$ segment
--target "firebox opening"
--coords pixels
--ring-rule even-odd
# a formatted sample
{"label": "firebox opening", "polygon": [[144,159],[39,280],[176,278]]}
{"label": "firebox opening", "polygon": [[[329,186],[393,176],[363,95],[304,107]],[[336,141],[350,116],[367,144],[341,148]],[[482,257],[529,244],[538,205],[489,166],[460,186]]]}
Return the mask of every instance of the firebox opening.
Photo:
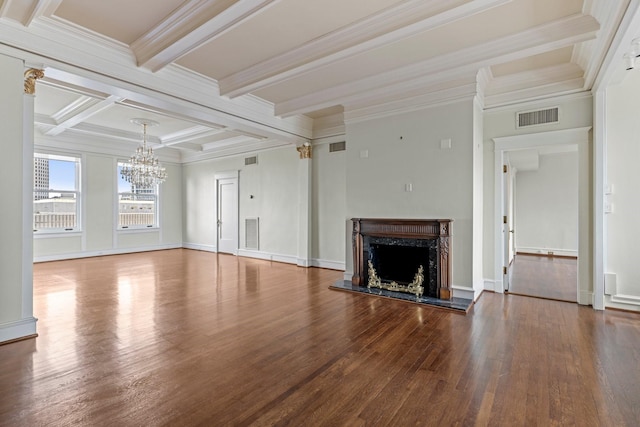
{"label": "firebox opening", "polygon": [[429,266],[429,248],[425,247],[370,244],[370,258],[377,272],[382,281],[387,282],[395,281],[401,284],[407,284],[412,282],[416,273],[421,264],[426,271]]}

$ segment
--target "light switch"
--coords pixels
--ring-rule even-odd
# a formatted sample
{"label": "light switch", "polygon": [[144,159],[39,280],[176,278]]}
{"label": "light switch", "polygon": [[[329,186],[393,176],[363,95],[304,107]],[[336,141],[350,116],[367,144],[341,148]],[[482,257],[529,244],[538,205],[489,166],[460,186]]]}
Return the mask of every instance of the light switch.
{"label": "light switch", "polygon": [[441,149],[450,149],[451,147],[451,139],[449,138],[447,139],[443,139],[439,142],[441,142]]}
{"label": "light switch", "polygon": [[360,158],[368,158],[369,154],[368,150],[361,150],[360,153]]}

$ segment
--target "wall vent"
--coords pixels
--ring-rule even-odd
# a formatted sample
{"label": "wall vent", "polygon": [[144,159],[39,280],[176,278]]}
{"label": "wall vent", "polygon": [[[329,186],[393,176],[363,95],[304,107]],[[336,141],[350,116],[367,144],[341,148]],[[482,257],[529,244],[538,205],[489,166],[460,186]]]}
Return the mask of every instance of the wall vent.
{"label": "wall vent", "polygon": [[555,123],[559,122],[559,107],[554,107],[548,109],[532,111],[522,112],[517,113],[517,122],[516,124],[517,128],[551,123]]}
{"label": "wall vent", "polygon": [[251,156],[253,157],[249,157],[245,158],[245,166],[257,164],[257,156]]}
{"label": "wall vent", "polygon": [[344,141],[340,142],[338,142],[329,144],[329,152],[345,151],[346,149],[346,142]]}
{"label": "wall vent", "polygon": [[259,218],[245,218],[245,248],[248,249],[259,250]]}

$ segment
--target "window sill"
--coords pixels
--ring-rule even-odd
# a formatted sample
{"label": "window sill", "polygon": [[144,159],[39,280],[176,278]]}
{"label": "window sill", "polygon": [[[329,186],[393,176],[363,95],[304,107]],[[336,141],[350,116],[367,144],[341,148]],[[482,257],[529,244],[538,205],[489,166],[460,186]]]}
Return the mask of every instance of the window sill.
{"label": "window sill", "polygon": [[52,238],[67,237],[71,237],[75,236],[78,237],[82,236],[82,230],[78,230],[74,229],[75,230],[64,231],[66,230],[41,230],[33,232],[33,238]]}
{"label": "window sill", "polygon": [[122,234],[131,233],[141,233],[152,232],[156,232],[160,231],[160,227],[134,227],[130,228],[118,228],[116,231],[119,233],[124,233]]}

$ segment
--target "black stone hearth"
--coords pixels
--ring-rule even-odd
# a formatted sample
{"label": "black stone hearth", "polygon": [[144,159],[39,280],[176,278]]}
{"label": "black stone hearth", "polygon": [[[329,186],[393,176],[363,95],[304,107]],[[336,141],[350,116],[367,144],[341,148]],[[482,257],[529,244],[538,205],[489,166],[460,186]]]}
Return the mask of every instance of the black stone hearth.
{"label": "black stone hearth", "polygon": [[411,294],[361,286],[354,285],[351,281],[345,280],[334,283],[330,288],[331,289],[387,298],[428,306],[441,309],[444,309],[462,314],[466,314],[471,309],[473,302],[471,299],[467,299],[454,297],[448,300],[445,300],[427,296],[418,297]]}

